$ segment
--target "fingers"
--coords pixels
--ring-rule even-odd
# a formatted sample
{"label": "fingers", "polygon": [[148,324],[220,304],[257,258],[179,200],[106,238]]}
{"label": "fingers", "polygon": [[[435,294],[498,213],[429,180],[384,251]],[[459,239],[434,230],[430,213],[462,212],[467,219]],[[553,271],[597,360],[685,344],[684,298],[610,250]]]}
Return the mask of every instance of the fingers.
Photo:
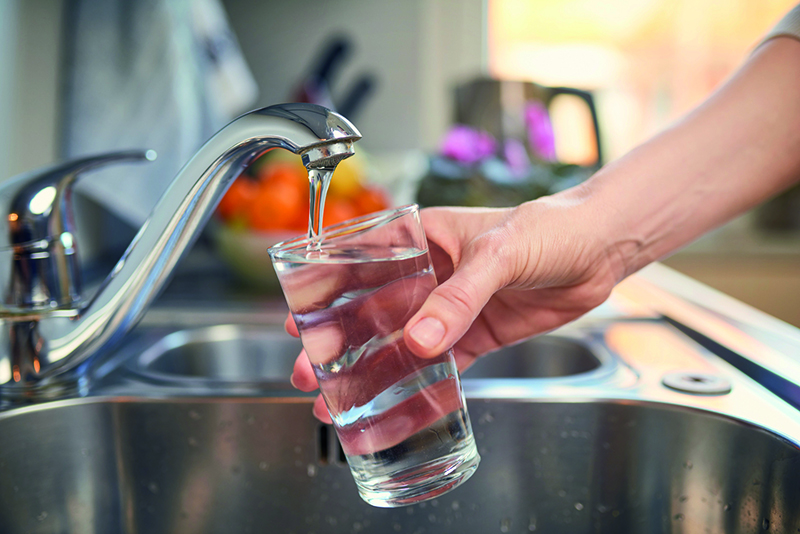
{"label": "fingers", "polygon": [[431,293],[421,308],[407,324],[404,331],[405,340],[412,352],[421,357],[435,357],[454,345],[468,329],[493,294],[503,286],[506,276],[501,265],[489,254],[482,252],[476,257],[465,256],[455,273]]}
{"label": "fingers", "polygon": [[294,337],[299,337],[299,332],[293,317],[291,313],[289,313],[285,321],[284,325],[285,331],[289,334]]}
{"label": "fingers", "polygon": [[304,349],[303,349],[298,356],[295,362],[292,375],[290,379],[293,386],[301,391],[308,392],[314,391],[319,387],[311,364]]}
{"label": "fingers", "polygon": [[[305,392],[310,392],[319,388],[310,362],[304,349],[298,356],[295,362],[293,373],[290,380],[293,386],[298,389]],[[312,412],[314,416],[322,422],[328,424],[333,424],[322,395],[318,395],[314,402]]]}
{"label": "fingers", "polygon": [[326,405],[322,396],[318,395],[314,401],[313,410],[313,415],[323,423],[332,424],[332,420],[328,411]]}

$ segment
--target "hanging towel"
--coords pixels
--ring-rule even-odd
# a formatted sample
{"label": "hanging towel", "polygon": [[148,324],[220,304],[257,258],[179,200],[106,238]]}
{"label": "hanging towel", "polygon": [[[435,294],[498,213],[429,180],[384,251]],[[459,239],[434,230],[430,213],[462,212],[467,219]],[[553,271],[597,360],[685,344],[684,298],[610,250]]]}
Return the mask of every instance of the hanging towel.
{"label": "hanging towel", "polygon": [[88,177],[78,183],[79,190],[93,198],[136,227],[141,225],[176,174],[206,140],[233,118],[254,104],[257,94],[257,87],[242,55],[219,0],[75,0],[68,4],[70,22],[66,43],[65,86],[63,108],[63,158],[69,158],[119,149],[148,148],[157,150],[158,159],[150,165],[111,168],[98,177]]}

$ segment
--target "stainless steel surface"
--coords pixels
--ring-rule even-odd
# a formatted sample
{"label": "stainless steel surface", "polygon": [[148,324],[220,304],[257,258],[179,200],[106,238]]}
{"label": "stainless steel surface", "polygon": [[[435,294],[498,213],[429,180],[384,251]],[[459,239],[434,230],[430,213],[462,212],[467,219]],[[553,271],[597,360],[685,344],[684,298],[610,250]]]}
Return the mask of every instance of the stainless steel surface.
{"label": "stainless steel surface", "polygon": [[308,167],[329,167],[351,154],[353,142],[360,138],[359,132],[344,118],[322,107],[308,104],[283,104],[251,112],[236,119],[211,138],[182,169],[94,298],[78,309],[56,310],[24,316],[5,314],[0,321],[0,395],[4,398],[35,399],[69,394],[69,389],[81,375],[73,372],[93,355],[107,351],[137,322],[161,289],[187,248],[195,239],[230,184],[251,161],[270,148],[284,148],[300,155]]}
{"label": "stainless steel surface", "polygon": [[762,385],[796,408],[800,410],[800,330],[685,276],[661,264],[652,264],[638,274],[625,281],[616,291],[645,305],[654,312],[667,318],[680,329],[717,354],[737,369]]}
{"label": "stainless steel surface", "polygon": [[584,340],[562,336],[550,335],[535,338],[511,347],[505,348],[479,360],[463,373],[465,378],[549,378],[573,376],[596,370],[601,366],[601,362]]}
{"label": "stainless steel surface", "polygon": [[[524,367],[490,366],[463,381],[483,465],[466,485],[430,503],[397,510],[379,510],[361,502],[332,430],[311,416],[313,397],[290,388],[287,372],[297,349],[296,342],[280,331],[280,314],[252,316],[253,324],[213,324],[239,317],[222,310],[170,310],[157,308],[96,371],[94,396],[14,408],[0,414],[0,531],[53,533],[347,532],[592,532],[693,533],[796,532],[800,527],[800,418],[795,410],[662,319],[592,319],[514,348],[523,359],[537,351],[546,360],[574,360],[561,368],[545,366],[537,379]],[[714,397],[685,394],[662,385],[664,375],[690,367],[730,379],[731,393]]]}
{"label": "stainless steel surface", "polygon": [[703,373],[690,371],[686,372],[671,373],[664,376],[663,381],[664,385],[671,388],[682,392],[701,395],[723,395],[729,393],[732,388],[730,381],[724,377]]}
{"label": "stainless steel surface", "polygon": [[[159,329],[154,333],[145,328],[125,344],[126,368],[148,380],[167,383],[179,381],[198,381],[225,385],[247,383],[285,383],[292,372],[295,360],[302,347],[300,341],[287,335],[280,326],[263,325],[222,324],[208,327],[171,330]],[[599,369],[602,363],[592,350],[589,343],[577,336],[546,335],[500,351],[480,360],[464,373],[464,377],[472,379],[535,378],[550,378],[582,375]]]}
{"label": "stainless steel surface", "polygon": [[287,335],[281,328],[267,326],[219,325],[205,328],[180,330],[164,336],[128,362],[129,369],[147,379],[166,382],[183,381],[200,381],[204,383],[286,383],[293,372],[294,363],[302,347],[300,341]]}
{"label": "stainless steel surface", "polygon": [[3,533],[85,533],[358,532],[485,533],[489,532],[608,533],[710,533],[796,532],[800,525],[800,449],[767,431],[728,418],[679,407],[639,402],[583,402],[579,399],[506,401],[469,399],[483,463],[470,482],[431,503],[393,510],[373,508],[360,501],[350,474],[326,441],[332,435],[310,416],[310,399],[277,397],[254,400],[184,400],[90,399],[62,402],[0,414],[0,519]]}

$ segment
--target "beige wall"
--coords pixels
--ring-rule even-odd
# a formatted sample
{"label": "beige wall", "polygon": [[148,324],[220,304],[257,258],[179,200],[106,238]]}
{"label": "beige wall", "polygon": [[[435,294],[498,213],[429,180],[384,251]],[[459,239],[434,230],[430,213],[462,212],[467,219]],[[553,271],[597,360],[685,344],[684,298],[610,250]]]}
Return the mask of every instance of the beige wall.
{"label": "beige wall", "polygon": [[486,0],[357,0],[337,1],[295,0],[288,2],[264,2],[256,0],[223,0],[232,26],[261,91],[258,107],[286,101],[292,88],[308,69],[319,48],[332,32],[345,32],[352,37],[355,49],[339,75],[334,90],[343,90],[363,71],[373,71],[379,76],[379,85],[363,114],[354,121],[363,134],[362,146],[373,151],[421,149],[429,150],[437,147],[452,116],[451,92],[454,84],[486,70]]}

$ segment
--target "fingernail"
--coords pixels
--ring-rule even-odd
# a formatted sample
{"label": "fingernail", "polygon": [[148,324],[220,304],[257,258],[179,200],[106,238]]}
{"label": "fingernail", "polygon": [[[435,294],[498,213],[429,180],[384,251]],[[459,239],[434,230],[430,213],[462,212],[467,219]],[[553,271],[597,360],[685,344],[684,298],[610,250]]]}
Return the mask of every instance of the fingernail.
{"label": "fingernail", "polygon": [[411,328],[409,335],[414,341],[424,348],[431,349],[437,346],[442,340],[445,334],[445,328],[440,320],[429,317],[423,319]]}
{"label": "fingernail", "polygon": [[294,373],[292,373],[290,377],[290,381],[291,385],[297,389],[299,389],[295,383],[294,380]]}

